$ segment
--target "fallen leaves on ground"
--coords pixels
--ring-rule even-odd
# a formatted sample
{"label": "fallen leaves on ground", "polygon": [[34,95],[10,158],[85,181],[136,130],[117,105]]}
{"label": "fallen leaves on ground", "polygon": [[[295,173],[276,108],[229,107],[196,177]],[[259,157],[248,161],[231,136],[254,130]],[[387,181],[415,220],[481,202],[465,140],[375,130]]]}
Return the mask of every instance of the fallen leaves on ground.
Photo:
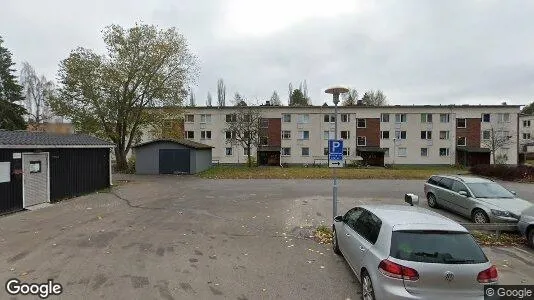
{"label": "fallen leaves on ground", "polygon": [[321,244],[330,244],[332,243],[333,235],[332,230],[328,227],[324,225],[320,225],[315,231],[313,236],[315,241]]}
{"label": "fallen leaves on ground", "polygon": [[518,246],[527,244],[526,239],[518,233],[510,233],[506,232],[500,234],[499,238],[495,232],[481,231],[474,231],[471,233],[475,240],[482,246]]}

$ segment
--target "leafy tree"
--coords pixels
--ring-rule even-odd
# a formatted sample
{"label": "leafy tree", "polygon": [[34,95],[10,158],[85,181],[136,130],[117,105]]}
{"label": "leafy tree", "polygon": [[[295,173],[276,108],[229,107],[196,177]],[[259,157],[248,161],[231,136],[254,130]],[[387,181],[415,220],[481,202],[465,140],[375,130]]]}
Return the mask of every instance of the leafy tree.
{"label": "leafy tree", "polygon": [[534,115],[534,102],[531,103],[523,108],[521,111],[522,114],[529,115]]}
{"label": "leafy tree", "polygon": [[78,130],[106,138],[114,142],[118,170],[127,170],[126,156],[141,129],[168,118],[169,110],[157,109],[162,107],[175,108],[179,107],[187,96],[186,86],[197,75],[196,59],[189,51],[186,39],[175,28],[161,29],[153,25],[137,24],[133,27],[125,29],[117,25],[107,26],[103,32],[103,37],[108,53],[98,54],[89,49],[79,48],[72,51],[68,57],[60,63],[59,77],[60,85],[58,96],[51,99],[50,104],[56,114],[70,118]]}
{"label": "leafy tree", "polygon": [[25,90],[25,105],[29,116],[28,121],[31,123],[39,124],[49,120],[52,116],[51,110],[48,102],[49,98],[53,96],[54,90],[54,86],[53,82],[48,80],[44,75],[38,76],[35,71],[35,70],[28,62],[24,62],[21,72],[21,82]]}
{"label": "leafy tree", "polygon": [[281,105],[281,101],[277,92],[275,91],[274,91],[270,99],[271,106],[272,105],[279,106]]}
{"label": "leafy tree", "polygon": [[25,108],[17,103],[18,102],[23,100],[24,98],[22,94],[23,87],[17,83],[15,74],[16,70],[12,68],[15,65],[12,60],[12,54],[7,48],[3,47],[3,40],[0,35],[0,129],[13,130],[21,130],[26,129],[26,123],[23,117],[26,113]]}
{"label": "leafy tree", "polygon": [[226,87],[224,83],[223,79],[219,79],[217,85],[218,107],[223,107],[225,106],[226,94]]}
{"label": "leafy tree", "polygon": [[254,106],[248,106],[237,106],[235,114],[236,117],[234,122],[228,122],[225,131],[232,132],[229,142],[233,145],[238,145],[248,150],[247,155],[248,168],[252,166],[252,149],[257,148],[260,143],[263,132],[261,127],[262,115],[260,110]]}
{"label": "leafy tree", "polygon": [[345,106],[354,106],[357,104],[358,98],[358,93],[356,89],[350,89],[349,92],[342,94],[342,105]]}
{"label": "leafy tree", "polygon": [[369,91],[365,92],[361,100],[362,100],[362,104],[368,106],[383,106],[387,105],[387,99],[386,97],[381,90],[377,90],[376,92],[371,90],[372,91]]}
{"label": "leafy tree", "polygon": [[483,139],[481,143],[482,146],[490,149],[491,154],[494,164],[503,164],[507,162],[508,158],[506,154],[501,152],[506,148],[514,144],[513,138],[512,140],[513,135],[504,127],[496,128],[492,126],[489,130],[490,132],[490,139],[487,140]]}
{"label": "leafy tree", "polygon": [[309,99],[304,96],[304,95],[300,89],[295,89],[297,90],[294,90],[291,96],[289,105],[292,106],[308,106],[309,104]]}

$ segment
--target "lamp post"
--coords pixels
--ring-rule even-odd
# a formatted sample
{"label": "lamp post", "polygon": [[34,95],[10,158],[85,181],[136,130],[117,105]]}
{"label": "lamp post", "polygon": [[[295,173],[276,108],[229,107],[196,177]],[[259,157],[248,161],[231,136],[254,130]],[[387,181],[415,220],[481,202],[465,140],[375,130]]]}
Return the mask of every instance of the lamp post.
{"label": "lamp post", "polygon": [[[325,89],[325,93],[333,95],[333,102],[335,106],[335,133],[334,137],[336,141],[338,137],[338,109],[337,111],[339,100],[339,94],[345,93],[349,91],[349,89],[342,87],[331,87],[333,88]],[[335,218],[337,214],[337,189],[338,191],[336,168],[333,168],[333,218]]]}

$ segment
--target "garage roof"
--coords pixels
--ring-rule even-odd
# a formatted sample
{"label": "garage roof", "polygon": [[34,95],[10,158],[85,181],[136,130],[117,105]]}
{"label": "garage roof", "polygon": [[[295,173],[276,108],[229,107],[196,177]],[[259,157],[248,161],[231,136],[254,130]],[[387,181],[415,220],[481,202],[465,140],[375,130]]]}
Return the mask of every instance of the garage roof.
{"label": "garage roof", "polygon": [[64,134],[41,132],[17,131],[4,131],[0,130],[0,148],[82,148],[110,148],[114,146],[114,144],[99,138],[94,137],[86,134]]}
{"label": "garage roof", "polygon": [[166,142],[173,143],[188,147],[188,148],[197,149],[210,149],[214,148],[214,147],[204,144],[185,139],[158,139],[139,144],[134,146],[134,148],[142,147],[150,144]]}

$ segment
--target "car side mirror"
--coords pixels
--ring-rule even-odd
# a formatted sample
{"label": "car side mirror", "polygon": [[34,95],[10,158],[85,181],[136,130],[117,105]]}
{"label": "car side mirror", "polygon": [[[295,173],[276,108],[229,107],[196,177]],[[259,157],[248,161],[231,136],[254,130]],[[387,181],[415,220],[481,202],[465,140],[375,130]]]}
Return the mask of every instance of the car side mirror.
{"label": "car side mirror", "polygon": [[418,205],[419,205],[419,198],[418,196],[414,194],[408,193],[409,194],[405,194],[405,202],[411,205],[411,206]]}
{"label": "car side mirror", "polygon": [[336,216],[334,219],[335,222],[343,222],[343,216]]}
{"label": "car side mirror", "polygon": [[462,190],[457,193],[460,195],[466,197],[468,196],[468,193],[465,191]]}
{"label": "car side mirror", "polygon": [[518,194],[514,191],[512,191],[510,192],[514,195],[516,195]]}

